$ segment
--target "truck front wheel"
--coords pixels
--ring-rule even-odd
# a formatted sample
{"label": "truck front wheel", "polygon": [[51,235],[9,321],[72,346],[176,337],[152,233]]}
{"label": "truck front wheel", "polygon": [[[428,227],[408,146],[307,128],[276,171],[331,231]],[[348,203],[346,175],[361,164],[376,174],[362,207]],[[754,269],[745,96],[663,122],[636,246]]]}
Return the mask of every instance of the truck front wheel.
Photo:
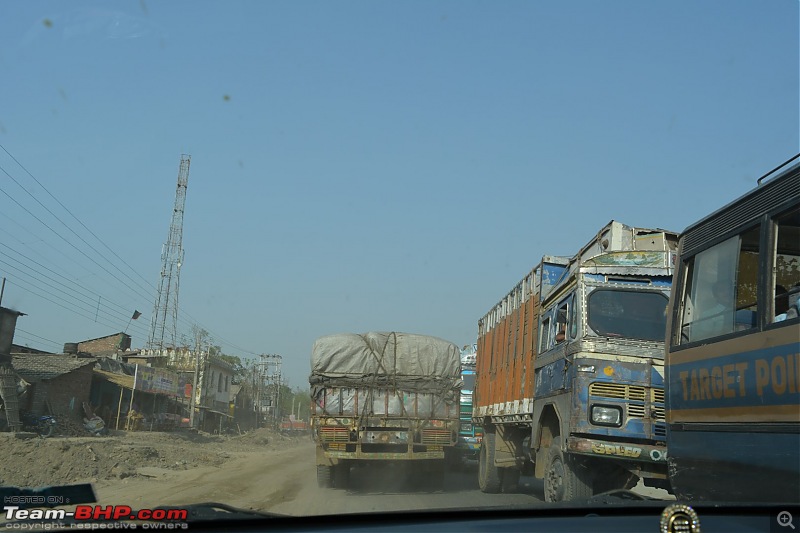
{"label": "truck front wheel", "polygon": [[479,463],[479,486],[482,492],[487,493],[500,493],[502,486],[501,470],[494,465],[495,455],[496,434],[487,432],[483,437],[480,450]]}
{"label": "truck front wheel", "polygon": [[544,478],[544,491],[545,501],[550,502],[585,500],[592,496],[592,481],[590,472],[586,467],[574,458],[562,452],[558,441],[554,441],[549,448],[547,467]]}
{"label": "truck front wheel", "polygon": [[317,480],[319,488],[330,488],[332,485],[332,467],[325,465],[317,465]]}

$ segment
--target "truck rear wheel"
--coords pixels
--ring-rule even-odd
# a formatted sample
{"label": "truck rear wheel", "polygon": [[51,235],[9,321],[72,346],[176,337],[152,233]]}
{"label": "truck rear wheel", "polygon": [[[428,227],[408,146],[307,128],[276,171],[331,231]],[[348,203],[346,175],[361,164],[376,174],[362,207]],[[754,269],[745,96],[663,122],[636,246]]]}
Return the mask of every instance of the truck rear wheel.
{"label": "truck rear wheel", "polygon": [[544,494],[546,502],[575,501],[586,500],[592,496],[592,478],[588,469],[573,457],[562,452],[558,441],[554,441],[549,448],[547,467],[544,478]]}
{"label": "truck rear wheel", "polygon": [[330,488],[332,485],[332,467],[325,465],[317,465],[317,480],[319,488]]}
{"label": "truck rear wheel", "polygon": [[497,493],[501,491],[502,483],[501,470],[494,465],[495,453],[496,434],[487,432],[483,437],[480,450],[479,465],[478,471],[479,477],[479,486],[482,492],[487,493]]}

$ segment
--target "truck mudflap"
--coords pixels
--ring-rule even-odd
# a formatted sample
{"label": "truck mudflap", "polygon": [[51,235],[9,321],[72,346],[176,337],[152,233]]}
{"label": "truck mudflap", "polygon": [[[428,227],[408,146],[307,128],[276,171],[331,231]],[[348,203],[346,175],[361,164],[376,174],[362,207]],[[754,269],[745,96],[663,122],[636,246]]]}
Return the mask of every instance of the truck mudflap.
{"label": "truck mudflap", "polygon": [[651,445],[635,443],[611,443],[604,441],[579,437],[569,437],[567,441],[567,450],[572,453],[599,458],[611,458],[626,461],[650,463],[660,465],[666,470],[667,464],[667,450],[665,445]]}

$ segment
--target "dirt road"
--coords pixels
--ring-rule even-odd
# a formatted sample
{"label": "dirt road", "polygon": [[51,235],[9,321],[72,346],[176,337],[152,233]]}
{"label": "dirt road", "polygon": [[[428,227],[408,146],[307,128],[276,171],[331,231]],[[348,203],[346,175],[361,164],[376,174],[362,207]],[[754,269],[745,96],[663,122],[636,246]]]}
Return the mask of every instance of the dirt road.
{"label": "dirt road", "polygon": [[324,514],[400,510],[495,506],[516,504],[534,505],[542,499],[541,483],[523,484],[520,494],[487,495],[479,492],[475,469],[448,473],[443,491],[432,492],[412,488],[404,481],[402,472],[392,467],[353,470],[349,491],[317,488],[314,460],[314,445],[306,440],[300,440],[282,449],[262,452],[237,452],[220,467],[205,467],[179,472],[157,468],[143,468],[138,477],[119,480],[101,481],[95,485],[101,504],[122,504],[137,508],[214,501],[248,509],[294,515]]}
{"label": "dirt road", "polygon": [[[508,506],[537,506],[543,501],[542,481],[522,477],[519,492],[512,494],[484,494],[478,489],[476,466],[447,474],[443,489],[434,491],[408,483],[407,470],[398,466],[378,466],[353,469],[348,490],[317,488],[314,446],[309,437],[286,437],[267,430],[259,430],[240,437],[227,437],[187,433],[122,433],[106,438],[59,438],[24,441],[4,437],[2,446],[14,460],[0,462],[1,485],[27,487],[92,482],[101,505],[117,504],[139,509],[168,505],[179,506],[204,502],[220,502],[240,508],[290,515],[315,515],[424,509],[477,508]],[[666,497],[666,492],[638,487],[638,491],[657,497]]]}

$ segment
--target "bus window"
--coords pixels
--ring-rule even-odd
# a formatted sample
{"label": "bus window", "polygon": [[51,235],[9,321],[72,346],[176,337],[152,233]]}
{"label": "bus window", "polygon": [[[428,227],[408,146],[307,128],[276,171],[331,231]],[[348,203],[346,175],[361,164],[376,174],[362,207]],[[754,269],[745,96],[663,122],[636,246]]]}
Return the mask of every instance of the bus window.
{"label": "bus window", "polygon": [[756,226],[740,235],[732,237],[690,258],[686,263],[687,275],[684,290],[684,304],[682,320],[681,343],[695,342],[755,327],[758,323],[757,287],[758,283],[760,227]]}
{"label": "bus window", "polygon": [[777,227],[777,237],[774,276],[773,282],[774,306],[772,315],[774,323],[797,317],[800,296],[800,209],[795,208],[787,213],[778,216],[775,220]]}

